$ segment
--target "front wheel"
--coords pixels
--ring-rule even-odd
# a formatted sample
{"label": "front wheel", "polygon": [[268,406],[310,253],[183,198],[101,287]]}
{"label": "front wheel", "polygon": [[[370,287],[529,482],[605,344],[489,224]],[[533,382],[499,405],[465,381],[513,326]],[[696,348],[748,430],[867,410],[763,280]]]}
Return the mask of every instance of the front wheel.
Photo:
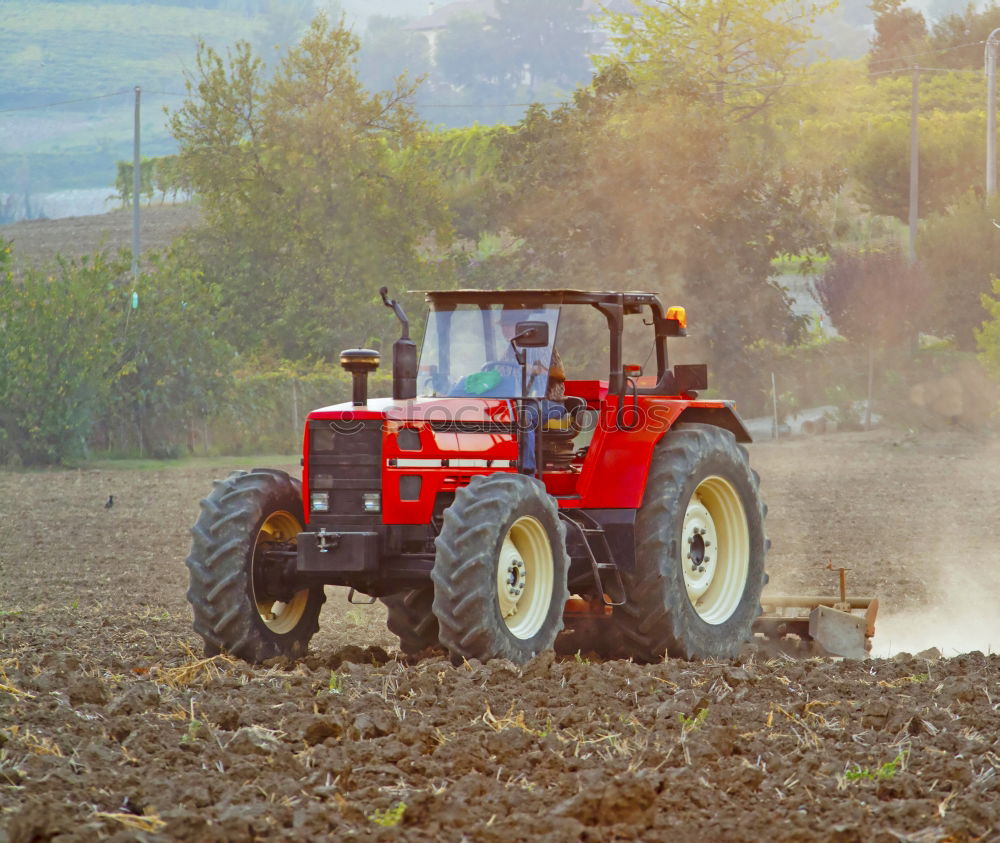
{"label": "front wheel", "polygon": [[568,598],[567,577],[569,561],[565,547],[565,527],[559,518],[557,506],[540,481],[522,474],[502,474],[473,476],[468,486],[459,489],[452,505],[445,511],[442,530],[436,541],[436,556],[431,576],[434,587],[433,611],[438,621],[440,642],[450,651],[453,660],[505,658],[521,665],[543,650],[551,648],[563,625],[563,609]]}
{"label": "front wheel", "polygon": [[622,574],[628,601],[613,614],[629,655],[641,661],[655,661],[667,655],[690,659],[735,657],[745,641],[751,640],[753,620],[760,614],[760,596],[765,582],[764,561],[767,544],[763,525],[766,508],[760,500],[758,478],[749,465],[747,453],[727,430],[703,424],[682,424],[669,431],[653,453],[644,499],[636,520],[636,568]]}
{"label": "front wheel", "polygon": [[303,511],[300,483],[284,472],[258,468],[251,472],[238,471],[216,484],[211,494],[201,502],[201,514],[192,530],[192,550],[186,561],[191,577],[187,596],[193,610],[195,631],[203,637],[207,656],[225,651],[253,663],[278,656],[299,657],[305,653],[309,641],[318,629],[318,616],[325,597],[322,586],[299,586],[289,584],[284,576],[283,561],[266,553],[272,549],[294,550],[297,534],[302,531]]}

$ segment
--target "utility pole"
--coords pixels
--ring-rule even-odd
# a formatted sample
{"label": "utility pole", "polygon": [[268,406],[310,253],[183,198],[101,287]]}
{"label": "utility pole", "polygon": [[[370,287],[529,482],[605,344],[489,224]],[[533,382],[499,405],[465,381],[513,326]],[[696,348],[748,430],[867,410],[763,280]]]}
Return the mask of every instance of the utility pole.
{"label": "utility pole", "polygon": [[912,93],[911,116],[910,145],[910,174],[909,197],[909,257],[912,262],[916,260],[916,236],[918,217],[919,160],[918,139],[919,93],[919,67],[914,65],[912,69]]}
{"label": "utility pole", "polygon": [[996,152],[996,59],[995,50],[996,42],[995,38],[1000,31],[1000,26],[991,32],[987,38],[985,48],[985,68],[987,76],[987,101],[986,178],[986,190],[988,196],[996,193],[997,187]]}
{"label": "utility pole", "polygon": [[140,151],[140,112],[141,88],[137,85],[134,89],[135,96],[134,107],[133,177],[132,242],[132,272],[134,284],[138,281],[140,244],[140,197],[141,179],[140,172],[141,168]]}

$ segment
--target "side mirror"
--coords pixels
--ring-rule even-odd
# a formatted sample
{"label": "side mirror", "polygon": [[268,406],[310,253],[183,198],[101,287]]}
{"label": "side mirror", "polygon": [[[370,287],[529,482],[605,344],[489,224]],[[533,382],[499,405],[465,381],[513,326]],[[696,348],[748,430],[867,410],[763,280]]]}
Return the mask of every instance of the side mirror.
{"label": "side mirror", "polygon": [[547,347],[549,343],[549,324],[544,321],[523,321],[516,324],[514,336],[512,342],[517,348],[532,348]]}

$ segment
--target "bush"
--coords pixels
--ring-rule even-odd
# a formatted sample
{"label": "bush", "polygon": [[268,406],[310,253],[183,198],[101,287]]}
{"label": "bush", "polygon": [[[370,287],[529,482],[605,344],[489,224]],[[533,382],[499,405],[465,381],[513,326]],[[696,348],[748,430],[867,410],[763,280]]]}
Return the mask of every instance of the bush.
{"label": "bush", "polygon": [[[989,317],[976,332],[976,341],[982,363],[993,376],[1000,380],[1000,299],[996,299],[989,295],[983,294],[982,303],[987,312]],[[1000,296],[1000,279],[994,278],[992,282],[992,290],[995,295]]]}
{"label": "bush", "polygon": [[3,246],[0,257],[0,463],[22,465],[61,463],[86,454],[89,442],[110,451],[136,449],[140,454],[167,455],[178,453],[183,438],[196,419],[212,416],[229,382],[233,351],[213,335],[217,292],[196,274],[182,269],[172,255],[149,255],[150,268],[134,281],[130,272],[130,256],[126,251],[112,257],[103,252],[74,261],[59,259],[52,268],[29,268],[16,280],[9,270],[10,246]]}
{"label": "bush", "polygon": [[[122,312],[117,284],[128,270],[128,259],[100,255],[71,262],[62,260],[49,272],[31,268],[18,280],[0,264],[0,463],[29,465],[59,462],[84,451],[86,438],[107,401],[118,362],[114,330]],[[9,263],[10,245],[4,247],[4,265]]]}
{"label": "bush", "polygon": [[[285,362],[278,364],[247,360],[235,373],[224,404],[210,427],[208,449],[225,454],[262,453],[295,453],[301,450],[304,418],[312,410],[351,399],[351,377],[337,366],[323,363],[306,366]],[[369,394],[378,397],[391,395],[391,375],[383,369],[369,377]]]}

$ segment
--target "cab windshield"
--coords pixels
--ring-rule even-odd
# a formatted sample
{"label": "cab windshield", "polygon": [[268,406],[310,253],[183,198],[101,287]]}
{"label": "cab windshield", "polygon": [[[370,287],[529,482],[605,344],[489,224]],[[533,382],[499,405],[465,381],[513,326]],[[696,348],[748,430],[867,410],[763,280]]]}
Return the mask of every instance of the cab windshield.
{"label": "cab windshield", "polygon": [[524,349],[527,356],[527,376],[528,396],[545,396],[549,368],[559,320],[559,307],[510,308],[499,305],[470,305],[434,310],[429,313],[419,367],[418,394],[427,397],[453,396],[513,398],[521,395],[521,370],[510,341],[516,335],[518,322],[541,321],[548,323],[550,344],[546,347]]}

